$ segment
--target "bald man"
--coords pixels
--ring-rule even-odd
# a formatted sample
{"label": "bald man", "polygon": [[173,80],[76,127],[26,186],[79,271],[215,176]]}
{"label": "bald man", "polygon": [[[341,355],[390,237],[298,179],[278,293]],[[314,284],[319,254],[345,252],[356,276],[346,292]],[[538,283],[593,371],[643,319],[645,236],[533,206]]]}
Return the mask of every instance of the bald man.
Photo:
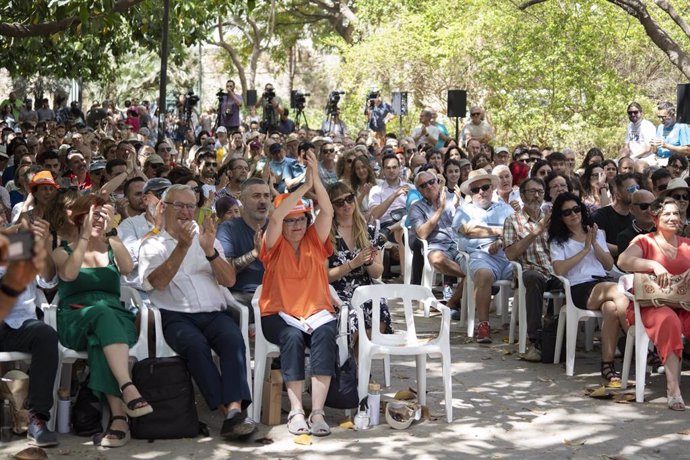
{"label": "bald man", "polygon": [[650,205],[655,199],[654,193],[646,190],[642,189],[633,193],[631,199],[631,206],[630,211],[634,218],[630,225],[626,227],[623,231],[618,234],[617,241],[617,245],[619,254],[625,250],[636,235],[649,233],[655,231],[654,224],[652,218]]}

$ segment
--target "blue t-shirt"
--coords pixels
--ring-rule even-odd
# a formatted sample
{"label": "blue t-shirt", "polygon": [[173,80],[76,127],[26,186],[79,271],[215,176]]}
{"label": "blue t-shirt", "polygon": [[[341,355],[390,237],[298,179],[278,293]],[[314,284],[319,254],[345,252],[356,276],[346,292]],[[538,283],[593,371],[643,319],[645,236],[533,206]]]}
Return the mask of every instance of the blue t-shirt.
{"label": "blue t-shirt", "polygon": [[[657,128],[656,137],[663,138],[665,143],[675,146],[686,146],[690,145],[690,127],[684,123],[675,123],[670,129],[666,129],[662,123]],[[661,158],[667,158],[671,156],[670,150],[660,147],[659,147],[656,153],[657,156]]]}
{"label": "blue t-shirt", "polygon": [[503,228],[504,221],[515,212],[511,206],[503,202],[492,202],[488,209],[483,209],[477,206],[473,203],[469,203],[459,208],[456,212],[452,226],[458,233],[458,248],[462,251],[470,253],[477,250],[488,250],[488,246],[496,240],[499,236],[495,236],[480,238],[470,238],[463,235],[459,230],[461,225],[471,223],[484,226]]}
{"label": "blue t-shirt", "polygon": [[[250,228],[246,223],[243,218],[239,217],[221,223],[218,227],[216,235],[216,239],[221,243],[226,258],[230,259],[238,257],[245,254],[254,249],[254,241],[255,229]],[[230,291],[235,291],[247,293],[253,293],[262,282],[264,271],[264,265],[257,259],[242,270],[237,272],[236,277],[236,282]]]}
{"label": "blue t-shirt", "polygon": [[388,114],[393,113],[393,109],[391,105],[387,103],[383,102],[378,106],[376,106],[369,111],[371,112],[370,117],[368,124],[369,129],[376,132],[380,132],[385,131],[385,119]]}
{"label": "blue t-shirt", "polygon": [[293,174],[293,169],[292,165],[298,161],[293,158],[286,157],[280,162],[270,161],[269,165],[273,173],[281,177],[281,181],[275,185],[278,192],[283,193],[286,191],[285,178],[293,178],[297,176]]}

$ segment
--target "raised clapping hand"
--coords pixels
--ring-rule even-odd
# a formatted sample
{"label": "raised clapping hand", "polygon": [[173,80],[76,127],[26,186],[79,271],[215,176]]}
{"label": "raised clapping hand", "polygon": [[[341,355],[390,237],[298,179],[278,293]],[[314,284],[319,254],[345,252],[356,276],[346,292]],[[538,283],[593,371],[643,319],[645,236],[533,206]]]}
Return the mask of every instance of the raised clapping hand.
{"label": "raised clapping hand", "polygon": [[206,255],[209,256],[213,255],[214,251],[214,246],[216,234],[216,219],[215,215],[207,215],[202,222],[202,224],[199,229],[199,242]]}
{"label": "raised clapping hand", "polygon": [[365,264],[372,263],[378,251],[373,245],[372,245],[363,249],[358,253],[356,257],[351,260],[350,263],[353,269],[360,267]]}
{"label": "raised clapping hand", "polygon": [[256,252],[255,258],[256,256],[257,258],[260,251],[261,245],[262,244],[263,232],[260,225],[257,225],[256,232],[255,232],[253,240],[254,244],[254,249]]}
{"label": "raised clapping hand", "polygon": [[191,221],[186,221],[182,226],[178,234],[178,245],[186,249],[190,247],[193,240],[194,232],[194,223]]}

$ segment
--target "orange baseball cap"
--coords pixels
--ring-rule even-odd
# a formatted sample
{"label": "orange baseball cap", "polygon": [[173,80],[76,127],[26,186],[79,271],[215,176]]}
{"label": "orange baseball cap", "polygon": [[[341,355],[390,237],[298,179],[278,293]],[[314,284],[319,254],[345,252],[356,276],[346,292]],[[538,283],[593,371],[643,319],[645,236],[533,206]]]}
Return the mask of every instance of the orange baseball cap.
{"label": "orange baseball cap", "polygon": [[[304,199],[300,198],[295,206],[288,212],[287,216],[297,215],[305,213],[311,213],[312,209],[310,205],[305,204]],[[290,193],[285,193],[277,196],[274,200],[274,206],[275,208],[279,207],[280,203],[290,195]]]}
{"label": "orange baseball cap", "polygon": [[40,171],[33,176],[30,183],[30,189],[42,185],[48,185],[52,186],[57,189],[60,188],[53,178],[51,171]]}

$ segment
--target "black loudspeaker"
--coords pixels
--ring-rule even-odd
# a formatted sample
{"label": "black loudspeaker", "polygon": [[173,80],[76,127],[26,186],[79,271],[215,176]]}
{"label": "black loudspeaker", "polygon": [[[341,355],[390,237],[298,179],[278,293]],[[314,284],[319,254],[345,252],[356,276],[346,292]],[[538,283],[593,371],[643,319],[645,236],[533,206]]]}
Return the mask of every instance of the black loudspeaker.
{"label": "black loudspeaker", "polygon": [[403,116],[408,114],[408,92],[392,92],[392,99],[391,104],[393,108],[395,115],[403,115]]}
{"label": "black loudspeaker", "polygon": [[690,123],[690,84],[677,84],[677,121],[684,123]]}
{"label": "black loudspeaker", "polygon": [[451,118],[458,117],[464,118],[467,114],[467,92],[464,90],[448,90],[448,105],[447,116]]}
{"label": "black loudspeaker", "polygon": [[255,106],[257,102],[257,91],[253,89],[249,90],[247,90],[246,104],[248,108],[249,107]]}

